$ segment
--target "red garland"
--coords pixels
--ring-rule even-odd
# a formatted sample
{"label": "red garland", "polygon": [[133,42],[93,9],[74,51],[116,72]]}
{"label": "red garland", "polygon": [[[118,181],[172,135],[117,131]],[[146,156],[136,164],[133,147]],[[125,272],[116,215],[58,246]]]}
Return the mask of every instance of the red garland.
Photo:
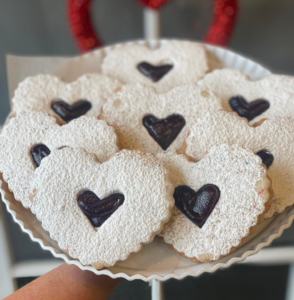
{"label": "red garland", "polygon": [[92,22],[91,15],[91,8],[92,0],[68,0],[68,8],[69,18],[71,30],[76,40],[81,51],[84,52],[88,51],[101,46],[102,42],[96,32]]}
{"label": "red garland", "polygon": [[[91,17],[91,8],[92,0],[68,0],[69,18],[71,29],[81,51],[85,52],[101,46],[102,43],[94,28]],[[206,35],[205,41],[212,44],[222,45],[224,46],[228,44],[230,40],[236,23],[238,12],[238,0],[215,0],[213,22],[209,29],[207,36]],[[167,4],[170,0],[139,0],[143,5],[153,9],[160,9],[163,5]]]}
{"label": "red garland", "polygon": [[213,44],[225,46],[228,45],[235,27],[237,19],[239,7],[238,0],[215,0],[214,13],[213,21],[211,26],[205,39],[206,42]]}

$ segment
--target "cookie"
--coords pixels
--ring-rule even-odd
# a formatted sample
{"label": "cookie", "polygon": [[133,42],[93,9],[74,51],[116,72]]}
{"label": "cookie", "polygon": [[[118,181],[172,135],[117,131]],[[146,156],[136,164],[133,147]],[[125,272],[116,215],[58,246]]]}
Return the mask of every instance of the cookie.
{"label": "cookie", "polygon": [[96,161],[94,157],[79,149],[64,148],[52,152],[50,156],[46,157],[35,173],[31,186],[33,202],[31,209],[54,240],[56,240],[61,248],[67,251],[70,256],[78,259],[84,264],[91,264],[98,268],[111,266],[120,260],[126,259],[130,253],[139,251],[142,243],[150,242],[156,233],[160,231],[163,224],[169,219],[171,209],[173,204],[172,191],[168,183],[165,170],[157,160],[152,156],[124,150],[102,164]]}
{"label": "cookie", "polygon": [[238,117],[235,113],[221,112],[216,112],[204,115],[201,119],[197,120],[196,124],[192,127],[191,132],[187,140],[187,153],[192,157],[198,159],[204,156],[207,151],[214,145],[223,143],[232,144],[237,144],[251,150],[260,156],[268,170],[268,174],[272,182],[272,187],[274,196],[269,202],[270,206],[269,210],[264,215],[270,218],[273,214],[282,212],[285,208],[294,204],[293,194],[294,190],[293,184],[294,180],[294,163],[293,159],[294,153],[294,138],[293,133],[294,123],[294,119],[290,118],[275,118],[265,121],[256,127],[251,127],[246,120]]}
{"label": "cookie", "polygon": [[207,60],[205,48],[201,45],[193,42],[179,41],[161,41],[158,48],[151,48],[145,44],[134,43],[121,45],[107,49],[106,55],[102,64],[102,72],[119,80],[125,83],[139,83],[144,85],[153,87],[158,92],[165,92],[176,86],[185,84],[194,83],[202,77],[207,72],[209,68]]}
{"label": "cookie", "polygon": [[94,153],[99,160],[104,161],[117,152],[116,137],[114,130],[104,122],[93,117],[82,117],[72,121],[68,124],[61,126],[57,124],[54,118],[44,113],[25,112],[10,120],[3,129],[0,136],[0,171],[4,179],[17,200],[21,201],[25,207],[30,207],[31,201],[29,198],[29,183],[36,168],[40,165],[43,158],[49,155],[52,150],[65,146],[83,148],[90,153]]}
{"label": "cookie", "polygon": [[38,75],[33,77],[29,77],[20,83],[12,100],[13,106],[13,111],[17,114],[24,111],[28,111],[45,112],[53,116],[58,118],[61,123],[66,123],[83,115],[92,116],[99,116],[103,104],[112,93],[120,87],[120,83],[116,80],[110,78],[106,76],[98,74],[88,74],[79,78],[75,81],[71,83],[66,83],[51,75]]}
{"label": "cookie", "polygon": [[279,75],[270,75],[255,81],[251,80],[239,71],[230,69],[224,69],[222,70],[217,70],[205,76],[204,79],[199,82],[199,85],[210,90],[218,96],[222,100],[222,104],[225,110],[237,112],[239,116],[243,117],[252,122],[256,122],[263,118],[281,117],[294,116],[294,78],[289,76]]}
{"label": "cookie", "polygon": [[155,153],[165,151],[175,151],[180,149],[187,134],[190,125],[199,117],[208,111],[213,111],[221,108],[219,101],[215,96],[193,85],[176,87],[167,93],[157,94],[153,89],[140,85],[126,85],[117,93],[107,101],[103,107],[103,118],[116,129],[119,139],[120,146],[123,148],[139,150],[145,152]]}
{"label": "cookie", "polygon": [[236,146],[222,145],[214,148],[201,160],[197,162],[188,161],[184,155],[167,154],[159,156],[167,169],[170,179],[174,186],[175,210],[171,220],[165,227],[162,235],[166,243],[170,244],[179,252],[190,258],[203,262],[213,261],[225,255],[229,254],[233,247],[238,246],[243,238],[247,236],[251,227],[257,223],[258,216],[263,212],[269,196],[268,190],[269,186],[269,181],[266,176],[266,171],[258,157],[249,151]]}

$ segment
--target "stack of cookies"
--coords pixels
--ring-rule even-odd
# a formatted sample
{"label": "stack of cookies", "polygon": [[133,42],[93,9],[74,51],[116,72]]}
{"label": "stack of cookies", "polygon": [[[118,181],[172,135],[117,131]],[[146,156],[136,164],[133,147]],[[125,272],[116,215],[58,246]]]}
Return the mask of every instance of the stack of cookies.
{"label": "stack of cookies", "polygon": [[0,134],[0,171],[14,197],[33,212],[44,228],[66,253],[87,265],[104,268],[126,259],[130,253],[139,251],[144,243],[150,243],[157,234],[177,251],[198,262],[214,261],[229,253],[242,242],[259,220],[272,217],[294,204],[294,133],[294,104],[294,78],[274,74],[254,82],[238,71],[230,69],[212,69],[211,56],[201,44],[189,42],[165,41],[156,50],[142,44],[124,44],[108,48],[104,51],[100,74],[87,74],[68,84],[51,75],[36,75],[21,82],[14,94],[12,112]]}

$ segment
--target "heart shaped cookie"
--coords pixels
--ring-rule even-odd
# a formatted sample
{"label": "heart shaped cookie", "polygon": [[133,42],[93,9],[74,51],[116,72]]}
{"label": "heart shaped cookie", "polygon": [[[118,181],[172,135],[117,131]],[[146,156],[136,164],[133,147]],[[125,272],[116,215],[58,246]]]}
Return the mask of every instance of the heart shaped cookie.
{"label": "heart shaped cookie", "polygon": [[249,79],[239,71],[231,69],[223,69],[221,70],[217,70],[205,76],[198,84],[214,93],[221,99],[224,109],[228,111],[233,111],[245,118],[249,121],[256,122],[263,118],[271,118],[276,116],[281,117],[294,116],[294,81],[293,77],[281,75],[269,75],[262,79],[254,81]]}
{"label": "heart shaped cookie", "polygon": [[163,224],[169,219],[171,209],[173,205],[172,190],[166,178],[166,171],[152,155],[145,155],[130,151],[122,151],[115,155],[109,160],[101,164],[96,161],[94,157],[79,149],[63,148],[64,149],[52,151],[49,157],[44,158],[41,165],[36,171],[31,186],[32,195],[33,199],[31,209],[54,240],[56,240],[61,248],[66,250],[71,257],[77,258],[84,264],[93,264],[96,268],[100,268],[113,265],[119,260],[125,260],[130,253],[139,251],[141,244],[151,241],[155,234],[160,231]]}
{"label": "heart shaped cookie", "polygon": [[52,150],[65,146],[69,146],[78,148],[82,148],[91,153],[95,154],[100,161],[104,161],[117,152],[116,137],[114,130],[104,122],[93,117],[82,117],[62,126],[58,125],[54,118],[45,113],[27,112],[19,114],[17,117],[10,119],[8,123],[3,129],[0,136],[0,147],[1,151],[0,162],[0,171],[4,179],[17,200],[21,201],[25,207],[30,207],[31,203],[31,199],[29,199],[29,183],[36,168],[40,165],[43,158],[49,155]]}
{"label": "heart shaped cookie", "polygon": [[293,133],[294,123],[294,119],[290,118],[274,118],[265,121],[257,127],[251,127],[246,120],[238,117],[235,113],[223,112],[213,112],[205,115],[194,124],[187,140],[187,151],[188,155],[194,158],[199,159],[204,156],[207,151],[215,145],[224,143],[231,144],[236,144],[249,149],[258,154],[268,168],[268,174],[272,182],[273,197],[269,202],[270,208],[265,214],[266,217],[270,217],[275,213],[280,213],[287,207],[294,204],[293,193],[294,195],[294,164],[293,160],[294,152],[294,137]]}
{"label": "heart shaped cookie", "polygon": [[84,115],[91,116],[99,116],[103,104],[110,95],[122,85],[119,82],[106,76],[99,74],[88,74],[79,78],[75,81],[71,83],[66,83],[54,76],[48,75],[38,75],[33,77],[29,77],[20,83],[12,100],[13,104],[13,111],[17,113],[28,111],[45,112],[58,118],[61,123],[65,123]]}
{"label": "heart shaped cookie", "polygon": [[221,108],[219,100],[213,95],[194,85],[176,87],[167,93],[157,94],[153,89],[145,87],[141,85],[127,85],[109,99],[103,107],[103,118],[115,128],[119,138],[120,146],[123,148],[139,150],[145,152],[155,153],[165,151],[174,151],[179,150],[182,146],[188,131],[189,127],[198,117],[202,116],[205,112],[217,110]]}
{"label": "heart shaped cookie", "polygon": [[207,57],[205,49],[202,45],[195,43],[183,41],[162,41],[158,48],[151,48],[144,44],[135,43],[120,45],[108,49],[102,65],[102,72],[119,80],[126,83],[140,83],[147,86],[151,86],[159,92],[165,92],[176,86],[185,84],[194,83],[208,71],[208,66]]}
{"label": "heart shaped cookie", "polygon": [[164,240],[178,251],[186,256],[202,262],[213,261],[224,255],[229,254],[232,248],[238,246],[243,238],[248,235],[250,228],[256,224],[259,215],[263,212],[269,196],[269,181],[266,176],[266,172],[259,158],[251,152],[236,146],[221,145],[214,148],[201,160],[197,162],[188,161],[183,155],[167,154],[158,154],[159,157],[168,171],[169,176],[174,188],[174,196],[176,207],[171,221],[166,225],[162,234]]}

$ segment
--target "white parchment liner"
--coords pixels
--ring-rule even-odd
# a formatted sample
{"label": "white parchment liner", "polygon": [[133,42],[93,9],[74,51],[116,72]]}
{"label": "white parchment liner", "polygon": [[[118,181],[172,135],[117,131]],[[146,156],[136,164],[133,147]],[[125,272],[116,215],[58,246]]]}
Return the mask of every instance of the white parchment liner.
{"label": "white parchment liner", "polygon": [[[164,281],[172,278],[181,279],[187,276],[198,276],[206,272],[213,272],[221,268],[229,267],[236,262],[240,262],[250,255],[254,254],[271,243],[276,238],[280,237],[284,230],[291,226],[294,218],[294,207],[290,207],[281,214],[259,224],[246,239],[242,246],[238,248],[229,255],[211,263],[196,263],[175,252],[169,245],[164,244],[160,238],[156,238],[151,244],[145,245],[141,251],[131,255],[126,261],[118,262],[115,266],[108,269],[97,270],[91,266],[84,266],[77,260],[72,258],[58,247],[57,243],[50,238],[48,233],[41,227],[40,223],[32,213],[13,198],[5,183],[1,182],[0,190],[2,198],[14,220],[31,239],[40,245],[42,249],[50,251],[54,257],[62,259],[69,264],[73,264],[84,270],[89,270],[98,275],[107,275],[113,278],[124,278],[128,280],[140,279],[146,281],[153,279]],[[66,81],[71,81],[85,73],[100,71],[100,65],[106,50],[112,47],[118,47],[122,44],[118,44],[78,57],[71,58],[51,57],[21,57],[11,56],[7,57],[8,69],[8,77],[10,93],[14,90],[19,81],[28,76],[40,73],[47,73],[56,74]],[[258,79],[270,74],[268,70],[253,61],[222,48],[206,45],[207,49],[213,53],[226,67],[235,68],[248,75],[253,79]],[[146,43],[141,41],[129,43]],[[163,39],[160,43],[166,43]]]}

